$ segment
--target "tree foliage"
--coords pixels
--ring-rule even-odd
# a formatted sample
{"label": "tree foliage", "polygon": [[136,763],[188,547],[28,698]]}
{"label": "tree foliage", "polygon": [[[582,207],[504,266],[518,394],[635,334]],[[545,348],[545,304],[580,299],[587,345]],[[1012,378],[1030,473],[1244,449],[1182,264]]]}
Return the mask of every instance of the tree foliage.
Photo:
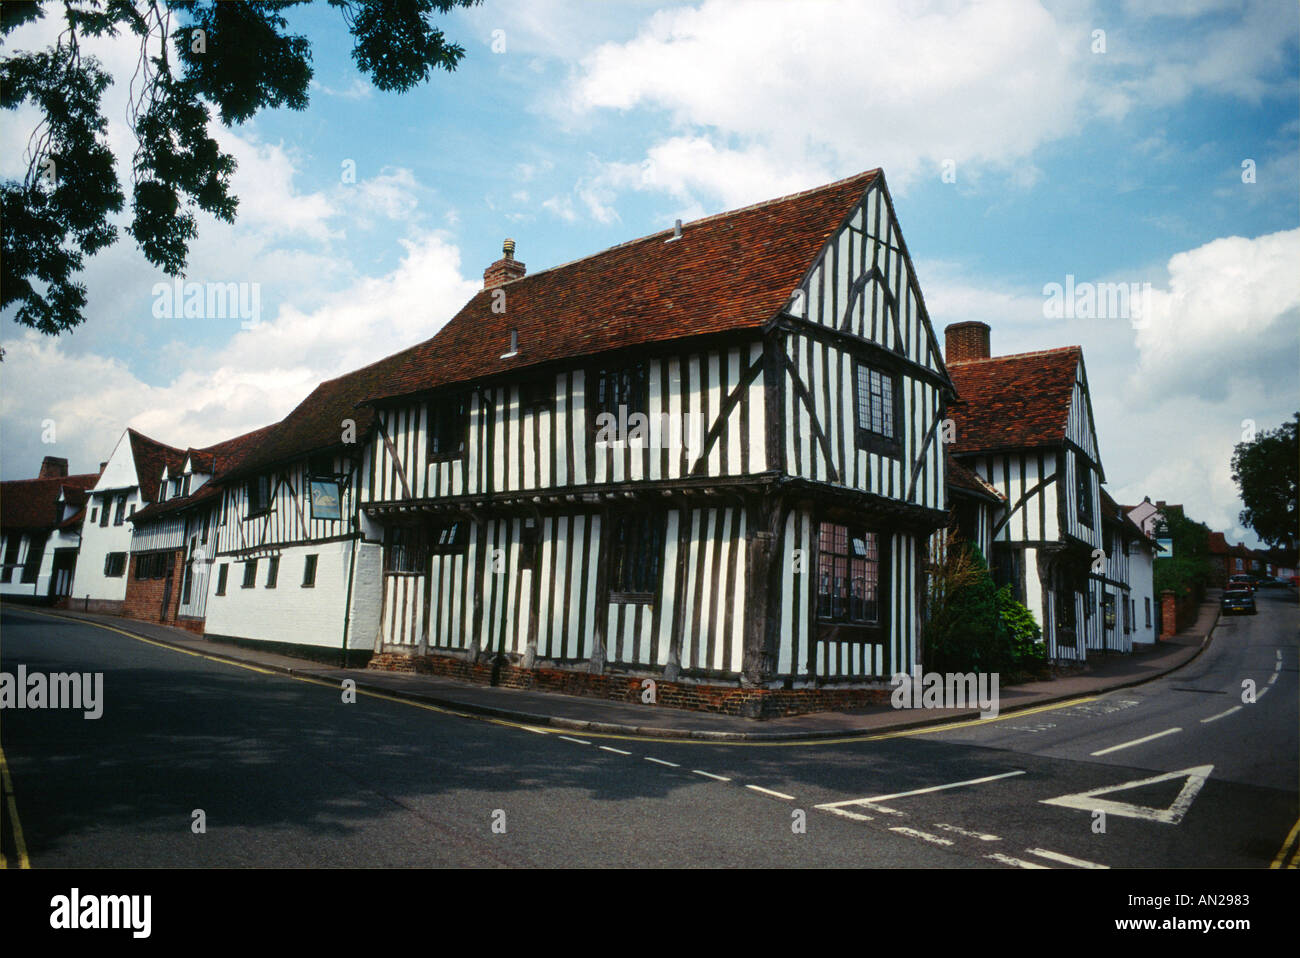
{"label": "tree foliage", "polygon": [[[78,280],[85,259],[118,239],[113,218],[127,202],[110,148],[100,99],[113,79],[96,59],[80,50],[83,38],[133,34],[139,42],[139,60],[129,82],[129,125],[137,144],[130,170],[131,216],[127,231],[150,262],[174,276],[183,274],[200,210],[228,223],[235,219],[238,202],[229,185],[237,164],[211,137],[212,107],[225,125],[241,124],[265,108],[305,109],[312,75],[310,41],[290,32],[282,11],[305,0],[238,2],[155,0],[50,0],[44,2],[0,4],[0,38],[56,9],[64,26],[55,43],[45,50],[13,52],[0,60],[0,106],[11,111],[28,102],[41,118],[27,145],[25,178],[0,183],[3,247],[0,262],[0,309],[16,304],[15,320],[53,336],[83,323],[87,289]],[[331,0],[353,38],[353,62],[383,91],[404,92],[429,78],[435,69],[454,70],[466,52],[432,24],[434,16],[481,0]]]}
{"label": "tree foliage", "polygon": [[1237,483],[1241,498],[1246,507],[1240,514],[1242,524],[1252,527],[1262,540],[1273,546],[1293,551],[1297,547],[1300,517],[1297,507],[1297,487],[1300,482],[1300,411],[1290,421],[1273,430],[1260,433],[1253,441],[1240,443],[1235,446],[1231,464],[1233,481]]}
{"label": "tree foliage", "polygon": [[1169,537],[1172,541],[1172,557],[1162,557],[1157,553],[1154,570],[1154,587],[1157,595],[1166,590],[1173,591],[1178,598],[1190,593],[1200,599],[1213,578],[1209,549],[1210,527],[1187,517],[1180,509],[1167,508],[1164,512]]}

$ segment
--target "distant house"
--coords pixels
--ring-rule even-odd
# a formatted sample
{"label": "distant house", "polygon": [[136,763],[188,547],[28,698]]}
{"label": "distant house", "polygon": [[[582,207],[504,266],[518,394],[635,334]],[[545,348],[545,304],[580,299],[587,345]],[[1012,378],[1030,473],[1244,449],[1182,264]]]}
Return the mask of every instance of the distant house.
{"label": "distant house", "polygon": [[63,602],[70,595],[77,562],[88,490],[97,482],[98,474],[68,475],[67,459],[46,456],[36,479],[4,481],[0,488],[0,596],[55,603]]}

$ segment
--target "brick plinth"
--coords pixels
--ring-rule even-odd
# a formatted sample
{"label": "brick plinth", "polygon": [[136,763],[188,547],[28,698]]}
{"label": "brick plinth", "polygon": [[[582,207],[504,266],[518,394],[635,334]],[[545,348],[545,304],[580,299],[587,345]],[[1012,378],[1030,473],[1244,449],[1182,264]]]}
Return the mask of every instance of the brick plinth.
{"label": "brick plinth", "polygon": [[[367,665],[372,669],[438,675],[480,684],[591,697],[636,704],[642,703],[644,677],[596,674],[586,671],[545,668],[526,669],[510,664],[478,663],[446,655],[411,655],[391,652],[376,654]],[[850,709],[889,703],[891,690],[882,688],[824,688],[790,689],[744,688],[736,686],[671,682],[655,679],[655,704],[665,707],[757,718],[770,718],[822,711]]]}

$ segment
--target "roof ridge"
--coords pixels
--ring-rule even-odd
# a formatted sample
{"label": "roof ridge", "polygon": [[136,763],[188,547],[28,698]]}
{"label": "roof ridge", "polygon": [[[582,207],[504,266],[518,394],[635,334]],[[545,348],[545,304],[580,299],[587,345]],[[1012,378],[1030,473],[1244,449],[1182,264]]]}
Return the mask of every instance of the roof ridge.
{"label": "roof ridge", "polygon": [[1078,344],[1059,347],[986,357],[978,359],[961,360],[957,361],[945,360],[945,366],[961,366],[1041,355],[1070,352],[1075,351],[1082,352],[1082,347]]}
{"label": "roof ridge", "polygon": [[[696,226],[723,218],[790,201],[841,186],[855,179],[868,176],[877,177],[883,174],[883,168],[875,167],[828,183],[698,218],[682,224],[683,232],[687,227]],[[674,226],[619,243],[583,256],[530,273],[512,282],[519,282],[592,259],[613,251],[671,234],[676,230]],[[488,291],[480,290],[475,296]]]}

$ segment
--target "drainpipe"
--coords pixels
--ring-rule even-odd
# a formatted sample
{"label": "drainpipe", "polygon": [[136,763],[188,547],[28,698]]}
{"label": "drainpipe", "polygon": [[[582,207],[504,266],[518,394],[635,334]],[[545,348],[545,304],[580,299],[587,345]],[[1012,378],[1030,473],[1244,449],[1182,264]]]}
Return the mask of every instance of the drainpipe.
{"label": "drainpipe", "polygon": [[353,536],[350,551],[349,576],[345,601],[345,613],[342,634],[341,660],[343,669],[348,668],[348,640],[354,581],[357,539],[360,534],[358,492],[355,488],[351,488],[354,509],[353,524]]}

